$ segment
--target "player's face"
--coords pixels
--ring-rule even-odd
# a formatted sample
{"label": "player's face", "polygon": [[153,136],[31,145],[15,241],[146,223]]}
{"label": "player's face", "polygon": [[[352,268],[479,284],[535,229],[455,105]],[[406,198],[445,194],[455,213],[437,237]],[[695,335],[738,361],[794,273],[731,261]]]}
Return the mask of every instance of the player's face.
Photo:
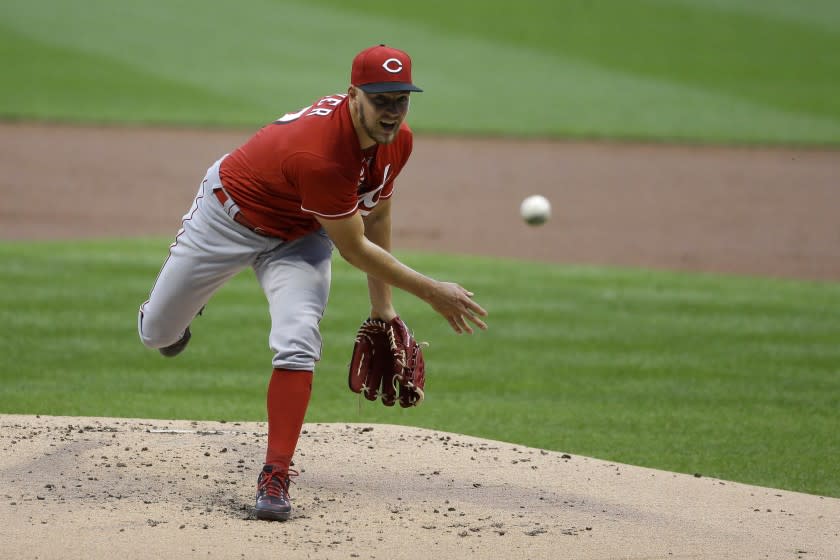
{"label": "player's face", "polygon": [[367,136],[379,144],[388,144],[393,142],[408,111],[410,103],[410,92],[392,92],[372,94],[367,94],[358,89],[358,96],[357,113],[358,121]]}

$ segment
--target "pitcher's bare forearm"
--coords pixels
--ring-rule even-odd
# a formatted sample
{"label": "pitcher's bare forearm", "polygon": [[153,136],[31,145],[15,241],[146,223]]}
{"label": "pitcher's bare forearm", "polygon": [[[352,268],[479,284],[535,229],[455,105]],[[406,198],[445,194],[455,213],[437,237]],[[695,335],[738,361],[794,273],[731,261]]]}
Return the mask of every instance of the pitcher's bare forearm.
{"label": "pitcher's bare forearm", "polygon": [[[373,243],[390,253],[391,249],[391,199],[382,200],[363,220],[365,227],[365,236]],[[398,314],[393,307],[391,285],[371,275],[368,275],[368,287],[371,305],[370,317],[390,321]]]}

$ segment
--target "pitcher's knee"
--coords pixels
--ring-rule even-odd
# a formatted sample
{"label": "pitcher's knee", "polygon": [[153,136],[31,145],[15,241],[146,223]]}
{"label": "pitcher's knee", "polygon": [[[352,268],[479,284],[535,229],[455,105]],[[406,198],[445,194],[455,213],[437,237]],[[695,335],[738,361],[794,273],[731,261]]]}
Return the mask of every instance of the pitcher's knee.
{"label": "pitcher's knee", "polygon": [[138,314],[138,332],[140,340],[147,348],[157,349],[169,346],[176,342],[182,337],[184,330],[155,320],[141,310]]}
{"label": "pitcher's knee", "polygon": [[322,341],[319,328],[320,313],[295,310],[281,320],[275,318],[272,323],[272,330],[269,337],[269,345],[274,354],[272,361],[274,367],[283,369],[312,371],[316,362],[320,360],[321,355]]}

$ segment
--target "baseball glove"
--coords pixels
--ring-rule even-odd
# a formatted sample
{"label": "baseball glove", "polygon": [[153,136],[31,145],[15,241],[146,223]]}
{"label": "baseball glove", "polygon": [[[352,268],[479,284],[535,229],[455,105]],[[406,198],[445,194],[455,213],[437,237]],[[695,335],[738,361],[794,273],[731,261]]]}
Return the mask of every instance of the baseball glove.
{"label": "baseball glove", "polygon": [[405,324],[398,316],[390,321],[369,318],[364,321],[357,332],[349,370],[349,387],[353,392],[363,394],[367,400],[374,401],[381,397],[382,403],[386,406],[393,406],[398,399],[402,408],[420,405],[424,397],[425,365],[421,346],[409,332]]}

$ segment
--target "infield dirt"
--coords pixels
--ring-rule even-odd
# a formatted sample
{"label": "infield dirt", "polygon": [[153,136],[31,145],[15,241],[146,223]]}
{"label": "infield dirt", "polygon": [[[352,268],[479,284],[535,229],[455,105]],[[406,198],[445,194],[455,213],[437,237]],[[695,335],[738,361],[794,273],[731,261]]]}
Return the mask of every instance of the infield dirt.
{"label": "infield dirt", "polygon": [[[292,490],[296,514],[288,523],[257,522],[252,516],[253,489],[265,442],[265,424],[0,415],[0,558],[440,558],[840,558],[840,500],[647,469],[460,435],[387,425],[306,424],[297,459],[301,474]],[[394,247],[575,263],[633,266],[826,280],[840,280],[840,151],[457,139],[417,136],[414,156],[400,179],[395,200]],[[250,131],[163,130],[0,124],[0,239],[174,235],[208,164],[246,139]],[[521,199],[537,192],[553,201],[553,220],[538,229],[523,225],[517,213]]]}

